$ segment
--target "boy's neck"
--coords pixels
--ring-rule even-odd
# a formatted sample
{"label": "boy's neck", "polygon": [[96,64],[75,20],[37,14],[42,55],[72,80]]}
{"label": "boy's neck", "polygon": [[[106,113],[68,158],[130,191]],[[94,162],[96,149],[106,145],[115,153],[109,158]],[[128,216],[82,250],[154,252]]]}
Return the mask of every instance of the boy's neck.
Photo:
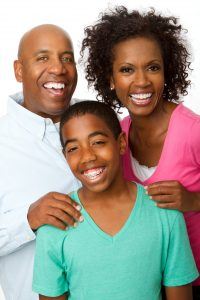
{"label": "boy's neck", "polygon": [[111,187],[105,191],[97,193],[92,192],[83,187],[79,192],[80,201],[84,208],[99,228],[106,233],[111,236],[116,235],[122,228],[128,219],[133,208],[136,200],[137,191],[137,187],[135,183],[129,182],[123,180],[120,185]]}

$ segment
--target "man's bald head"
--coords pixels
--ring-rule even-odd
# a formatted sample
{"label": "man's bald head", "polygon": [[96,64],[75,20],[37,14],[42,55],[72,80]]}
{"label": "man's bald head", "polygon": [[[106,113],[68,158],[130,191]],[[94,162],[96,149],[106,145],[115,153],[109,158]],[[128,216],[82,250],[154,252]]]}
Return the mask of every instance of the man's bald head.
{"label": "man's bald head", "polygon": [[61,115],[68,107],[77,82],[77,74],[72,42],[67,32],[58,26],[49,24],[45,24],[34,28],[24,34],[19,44],[18,55],[18,59],[14,63],[15,74],[17,81],[22,82],[24,99],[24,107],[33,112],[41,116],[50,118],[55,122],[59,121]]}
{"label": "man's bald head", "polygon": [[65,30],[60,27],[56,25],[50,24],[42,24],[31,29],[24,34],[21,39],[19,44],[18,51],[18,59],[21,59],[23,55],[23,52],[26,47],[26,45],[29,45],[36,36],[41,35],[45,35],[46,33],[48,34],[49,32],[62,35],[66,37],[66,38],[70,43],[73,50],[73,47],[71,39],[69,35]]}

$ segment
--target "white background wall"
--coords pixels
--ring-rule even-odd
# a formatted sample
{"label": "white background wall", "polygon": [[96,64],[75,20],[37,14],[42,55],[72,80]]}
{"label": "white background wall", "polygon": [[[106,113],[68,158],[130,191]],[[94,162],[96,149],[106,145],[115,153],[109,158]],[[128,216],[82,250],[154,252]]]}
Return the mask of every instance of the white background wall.
{"label": "white background wall", "polygon": [[[187,1],[183,0],[114,0],[109,1],[103,0],[48,0],[37,0],[33,1],[27,0],[1,0],[0,5],[0,39],[1,43],[0,52],[0,78],[1,86],[0,109],[0,116],[6,112],[6,100],[8,95],[20,90],[21,86],[15,80],[13,72],[13,61],[16,57],[17,49],[19,40],[23,33],[31,28],[40,24],[49,23],[56,24],[66,29],[70,34],[74,43],[76,58],[78,62],[81,41],[83,37],[83,28],[88,25],[92,24],[97,18],[99,13],[108,7],[112,7],[116,5],[124,5],[131,9],[140,9],[144,10],[150,7],[154,7],[158,11],[179,17],[184,28],[188,29],[188,40],[192,48],[192,68],[194,69],[190,77],[192,81],[192,86],[189,91],[189,95],[184,98],[186,105],[200,114],[200,101],[199,97],[200,93],[200,36],[199,32],[200,28],[200,10],[197,5],[198,1],[194,0]],[[84,73],[78,65],[79,79],[77,89],[74,96],[80,98],[94,99],[95,94],[88,90],[86,81],[84,79]],[[0,300],[4,299],[0,288]]]}

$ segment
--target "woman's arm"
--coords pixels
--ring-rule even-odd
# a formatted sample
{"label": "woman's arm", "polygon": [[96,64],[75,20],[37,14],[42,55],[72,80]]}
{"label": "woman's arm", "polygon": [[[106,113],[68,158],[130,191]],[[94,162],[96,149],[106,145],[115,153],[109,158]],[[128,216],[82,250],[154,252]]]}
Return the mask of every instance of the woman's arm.
{"label": "woman's arm", "polygon": [[146,190],[149,196],[156,202],[158,207],[163,208],[172,209],[176,209],[182,212],[193,211],[200,211],[200,192],[190,192],[183,187],[178,181],[170,180],[168,181],[162,181],[153,183],[146,187]]}
{"label": "woman's arm", "polygon": [[68,298],[67,294],[63,294],[63,295],[56,297],[48,297],[41,295],[39,295],[39,300],[67,300]]}
{"label": "woman's arm", "polygon": [[192,285],[190,284],[188,284],[186,285],[174,287],[165,287],[166,297],[167,300],[191,300],[193,299],[192,294]]}

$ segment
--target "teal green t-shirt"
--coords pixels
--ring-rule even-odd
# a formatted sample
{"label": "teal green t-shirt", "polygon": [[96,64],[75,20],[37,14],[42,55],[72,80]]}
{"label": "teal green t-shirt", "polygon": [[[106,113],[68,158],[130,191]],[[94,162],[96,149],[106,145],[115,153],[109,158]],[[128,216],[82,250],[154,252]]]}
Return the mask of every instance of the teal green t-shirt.
{"label": "teal green t-shirt", "polygon": [[[133,210],[121,230],[113,237],[102,231],[95,223],[86,211],[82,208],[84,220],[77,228],[73,228],[63,231],[51,226],[45,225],[38,230],[37,237],[33,282],[33,290],[40,294],[51,297],[59,296],[68,291],[70,300],[145,300],[161,300],[160,292],[161,284],[168,286],[175,286],[184,285],[191,282],[198,277],[198,274],[191,251],[182,214],[176,211],[161,209],[157,208],[152,200],[146,195],[142,186],[138,185],[137,196]],[[72,198],[80,203],[77,192],[71,194]]]}

